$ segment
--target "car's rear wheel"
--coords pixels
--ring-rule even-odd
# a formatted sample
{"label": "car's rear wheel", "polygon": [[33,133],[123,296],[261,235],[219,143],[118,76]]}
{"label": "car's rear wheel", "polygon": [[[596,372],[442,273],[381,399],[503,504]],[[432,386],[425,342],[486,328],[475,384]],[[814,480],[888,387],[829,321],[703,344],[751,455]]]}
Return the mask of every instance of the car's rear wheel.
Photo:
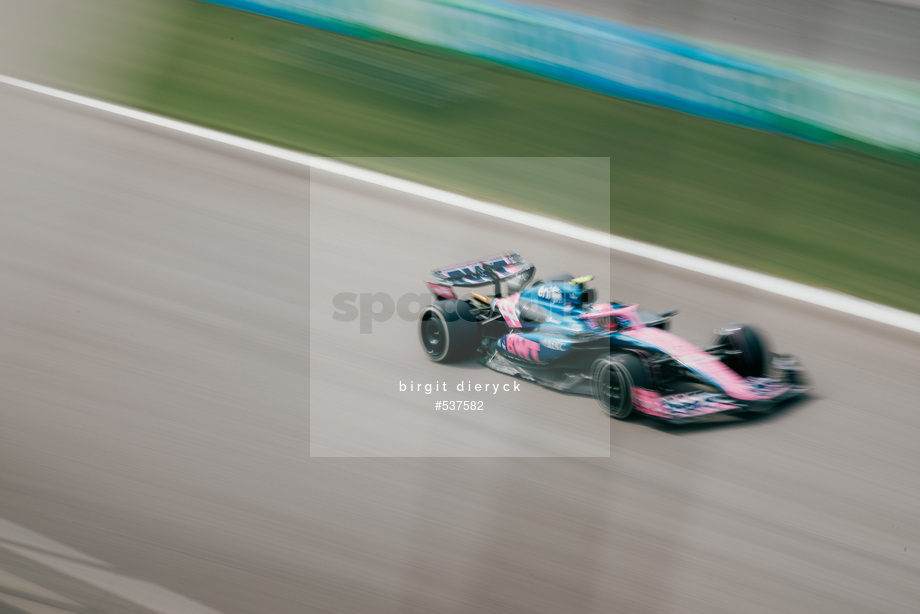
{"label": "car's rear wheel", "polygon": [[634,389],[638,387],[645,387],[647,382],[647,375],[641,359],[632,354],[619,354],[600,358],[592,366],[592,379],[593,395],[607,413],[613,418],[621,420],[628,419],[633,413],[635,400]]}
{"label": "car's rear wheel", "polygon": [[432,361],[448,363],[469,359],[473,356],[480,343],[481,335],[481,328],[470,304],[464,301],[454,299],[439,301],[426,307],[421,311],[419,321],[419,333],[422,346]]}
{"label": "car's rear wheel", "polygon": [[723,362],[742,377],[762,377],[765,373],[768,363],[767,345],[764,339],[753,327],[743,324],[729,324],[721,329],[717,334],[716,344],[723,348],[724,354]]}

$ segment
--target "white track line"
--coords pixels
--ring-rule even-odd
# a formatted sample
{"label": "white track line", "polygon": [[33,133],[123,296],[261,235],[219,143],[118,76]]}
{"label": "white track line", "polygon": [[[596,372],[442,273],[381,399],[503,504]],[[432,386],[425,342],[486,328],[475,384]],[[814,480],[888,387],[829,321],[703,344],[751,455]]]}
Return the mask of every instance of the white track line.
{"label": "white track line", "polygon": [[718,278],[903,329],[920,333],[920,315],[840,293],[822,289],[721,263],[571,224],[550,218],[467,197],[317,156],[313,156],[239,137],[191,124],[48,87],[0,74],[0,82],[15,87],[175,131],[324,171],[523,225]]}

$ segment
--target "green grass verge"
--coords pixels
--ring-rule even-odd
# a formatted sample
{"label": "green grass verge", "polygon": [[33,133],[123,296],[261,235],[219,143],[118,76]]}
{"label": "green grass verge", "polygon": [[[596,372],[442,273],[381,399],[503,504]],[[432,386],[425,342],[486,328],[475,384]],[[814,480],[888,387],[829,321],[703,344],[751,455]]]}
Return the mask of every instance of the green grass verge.
{"label": "green grass verge", "polygon": [[144,63],[106,59],[108,74],[122,77],[82,86],[105,98],[271,143],[333,157],[374,157],[363,162],[377,170],[588,225],[608,217],[595,206],[598,186],[583,182],[582,161],[558,165],[553,172],[530,176],[523,167],[496,173],[494,166],[470,160],[450,165],[405,160],[409,157],[610,157],[610,232],[920,312],[920,165],[869,149],[875,156],[833,149],[607,97],[495,65],[450,54],[429,54],[366,42],[192,0],[171,0],[124,17],[118,45],[132,45],[132,27],[163,44],[155,55],[146,51]]}

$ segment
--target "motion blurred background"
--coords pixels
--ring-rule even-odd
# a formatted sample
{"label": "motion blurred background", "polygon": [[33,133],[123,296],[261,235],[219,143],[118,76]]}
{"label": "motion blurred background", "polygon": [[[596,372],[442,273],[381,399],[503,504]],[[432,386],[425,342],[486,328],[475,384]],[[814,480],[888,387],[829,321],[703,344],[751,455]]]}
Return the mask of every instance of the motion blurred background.
{"label": "motion blurred background", "polygon": [[[904,4],[857,0],[833,2],[584,2],[570,7],[581,13],[695,38],[644,41],[649,35],[609,23],[599,32],[576,22],[573,40],[638,38],[647,48],[622,47],[642,70],[642,53],[660,55],[669,40],[730,61],[751,61],[769,71],[792,70],[779,95],[753,81],[748,97],[781,97],[812,80],[832,90],[798,94],[801,122],[759,112],[754,101],[729,121],[752,117],[758,131],[614,98],[532,74],[552,72],[535,64],[526,72],[478,56],[489,55],[486,44],[476,55],[455,52],[453,39],[468,40],[459,28],[441,37],[445,46],[436,46],[438,25],[416,25],[437,16],[419,16],[418,6],[453,7],[450,19],[472,8],[435,2],[357,10],[314,2],[298,13],[298,3],[235,3],[326,27],[319,29],[205,2],[88,1],[77,5],[49,0],[37,3],[5,2],[4,70],[8,73],[291,148],[333,157],[376,157],[363,163],[402,177],[587,224],[604,218],[585,205],[576,168],[527,180],[475,167],[475,157],[610,157],[611,232],[868,298],[911,311],[918,311],[917,214],[920,96],[916,59],[920,51],[918,10]],[[506,17],[500,3],[487,2],[478,19],[495,14],[513,24],[560,19],[555,13]],[[650,64],[661,73],[647,76],[651,87],[686,88],[677,69]],[[514,44],[552,47],[536,35],[520,44],[511,25],[495,34],[494,56],[504,55],[502,35]],[[466,156],[471,161],[438,171],[436,163],[387,161],[391,158]],[[644,97],[690,112],[701,111],[686,101],[661,99],[653,94]],[[818,147],[769,132],[789,132],[833,147]],[[709,84],[714,96],[733,96],[725,81]],[[553,40],[549,25],[536,33]],[[574,64],[597,62],[596,58],[578,57]],[[731,76],[736,80],[750,73],[744,68]],[[691,57],[678,50],[672,62]],[[634,100],[644,96],[624,90]]]}
{"label": "motion blurred background", "polygon": [[[920,354],[916,336],[628,257],[604,254],[571,241],[439,208],[321,173],[256,159],[0,85],[0,233],[0,444],[0,612],[454,612],[917,611],[920,529],[915,370]],[[331,157],[438,187],[917,312],[920,308],[920,10],[909,0],[741,0],[577,2],[229,2],[251,11],[196,0],[5,0],[0,11],[0,73],[309,153]],[[312,283],[348,279],[350,292],[415,291],[429,268],[514,247],[546,272],[598,273],[598,293],[691,312],[676,330],[691,337],[737,317],[763,324],[778,347],[800,354],[819,385],[808,405],[747,426],[666,432],[644,423],[609,425],[610,459],[310,459],[311,382],[322,376],[324,408],[393,407],[406,402],[387,383],[495,376],[472,367],[442,372],[424,362],[410,322],[388,322],[363,346],[355,328],[335,327]],[[506,431],[462,423],[475,437],[554,457],[552,414],[561,403],[575,431],[596,429],[596,407],[533,388],[503,403]],[[402,437],[423,433],[430,416],[400,427]],[[483,30],[444,16],[470,13]]]}

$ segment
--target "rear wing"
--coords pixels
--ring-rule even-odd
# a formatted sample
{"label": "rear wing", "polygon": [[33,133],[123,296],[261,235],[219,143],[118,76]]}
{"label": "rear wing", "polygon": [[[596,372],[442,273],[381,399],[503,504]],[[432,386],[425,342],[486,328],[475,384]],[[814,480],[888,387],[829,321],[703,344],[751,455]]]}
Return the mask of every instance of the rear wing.
{"label": "rear wing", "polygon": [[494,283],[496,296],[501,296],[501,281],[516,276],[522,276],[521,286],[527,283],[534,275],[535,267],[516,253],[510,252],[477,261],[440,268],[431,272],[437,281],[425,283],[437,298],[448,299],[457,298],[455,288],[474,288]]}

